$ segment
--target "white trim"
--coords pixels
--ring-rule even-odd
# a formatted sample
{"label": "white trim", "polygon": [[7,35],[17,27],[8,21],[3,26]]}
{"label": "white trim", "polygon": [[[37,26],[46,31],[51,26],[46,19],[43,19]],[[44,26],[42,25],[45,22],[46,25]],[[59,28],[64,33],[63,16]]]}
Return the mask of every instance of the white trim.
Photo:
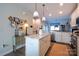
{"label": "white trim", "polygon": [[[11,50],[7,51],[0,55],[1,56],[3,56],[7,54],[12,52],[13,50],[14,49],[9,49]],[[21,48],[25,46],[25,44],[23,44],[17,47],[15,48],[17,49]]]}
{"label": "white trim", "polygon": [[5,52],[0,55],[1,56],[3,56],[7,54],[12,52],[13,50],[14,49],[10,49],[10,50]]}

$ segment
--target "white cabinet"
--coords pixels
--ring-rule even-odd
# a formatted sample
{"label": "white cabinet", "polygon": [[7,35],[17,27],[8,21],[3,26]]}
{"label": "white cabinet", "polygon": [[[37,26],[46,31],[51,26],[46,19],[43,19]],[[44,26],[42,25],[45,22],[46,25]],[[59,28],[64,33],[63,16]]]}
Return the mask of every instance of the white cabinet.
{"label": "white cabinet", "polygon": [[71,38],[71,33],[69,32],[58,32],[54,31],[53,33],[55,37],[55,41],[57,42],[68,43],[70,44]]}
{"label": "white cabinet", "polygon": [[61,40],[62,42],[71,44],[71,33],[67,32],[62,32],[61,36]]}
{"label": "white cabinet", "polygon": [[43,35],[39,37],[40,36],[33,37],[35,36],[30,37],[32,36],[27,36],[25,37],[26,41],[25,50],[25,55],[28,56],[44,56],[45,55],[47,51],[50,46],[50,41],[51,43],[50,39],[50,35],[48,34],[43,34]]}
{"label": "white cabinet", "polygon": [[55,35],[55,39],[57,42],[61,42],[61,32],[56,32]]}
{"label": "white cabinet", "polygon": [[50,35],[47,36],[40,40],[39,47],[40,45],[40,50],[39,53],[40,51],[40,56],[44,56],[50,46],[50,41],[51,43],[50,39]]}

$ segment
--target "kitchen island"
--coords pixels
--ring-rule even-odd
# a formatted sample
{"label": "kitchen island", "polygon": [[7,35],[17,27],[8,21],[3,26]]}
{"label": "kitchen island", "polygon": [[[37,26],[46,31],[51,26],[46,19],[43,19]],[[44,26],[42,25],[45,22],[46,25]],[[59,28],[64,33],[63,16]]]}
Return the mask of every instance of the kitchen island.
{"label": "kitchen island", "polygon": [[51,37],[49,33],[44,33],[41,35],[38,34],[34,35],[26,36],[25,39],[25,44],[26,42],[25,47],[25,55],[28,56],[44,56],[45,55],[47,51],[50,46],[51,41]]}

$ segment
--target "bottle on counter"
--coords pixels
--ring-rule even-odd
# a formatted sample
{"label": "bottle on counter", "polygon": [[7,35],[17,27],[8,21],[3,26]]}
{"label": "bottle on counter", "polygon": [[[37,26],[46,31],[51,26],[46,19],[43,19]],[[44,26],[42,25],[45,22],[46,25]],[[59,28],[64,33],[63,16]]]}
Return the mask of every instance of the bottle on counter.
{"label": "bottle on counter", "polygon": [[39,35],[42,35],[42,28],[40,28],[39,31]]}

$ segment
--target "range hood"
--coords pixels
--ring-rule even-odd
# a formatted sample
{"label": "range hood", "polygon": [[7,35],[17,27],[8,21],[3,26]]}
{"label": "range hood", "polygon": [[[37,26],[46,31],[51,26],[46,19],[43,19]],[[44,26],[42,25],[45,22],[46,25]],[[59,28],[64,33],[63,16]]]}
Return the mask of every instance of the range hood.
{"label": "range hood", "polygon": [[76,21],[76,20],[79,16],[79,4],[77,4],[77,8],[75,9],[71,15],[71,19],[70,23],[71,27],[77,26]]}

